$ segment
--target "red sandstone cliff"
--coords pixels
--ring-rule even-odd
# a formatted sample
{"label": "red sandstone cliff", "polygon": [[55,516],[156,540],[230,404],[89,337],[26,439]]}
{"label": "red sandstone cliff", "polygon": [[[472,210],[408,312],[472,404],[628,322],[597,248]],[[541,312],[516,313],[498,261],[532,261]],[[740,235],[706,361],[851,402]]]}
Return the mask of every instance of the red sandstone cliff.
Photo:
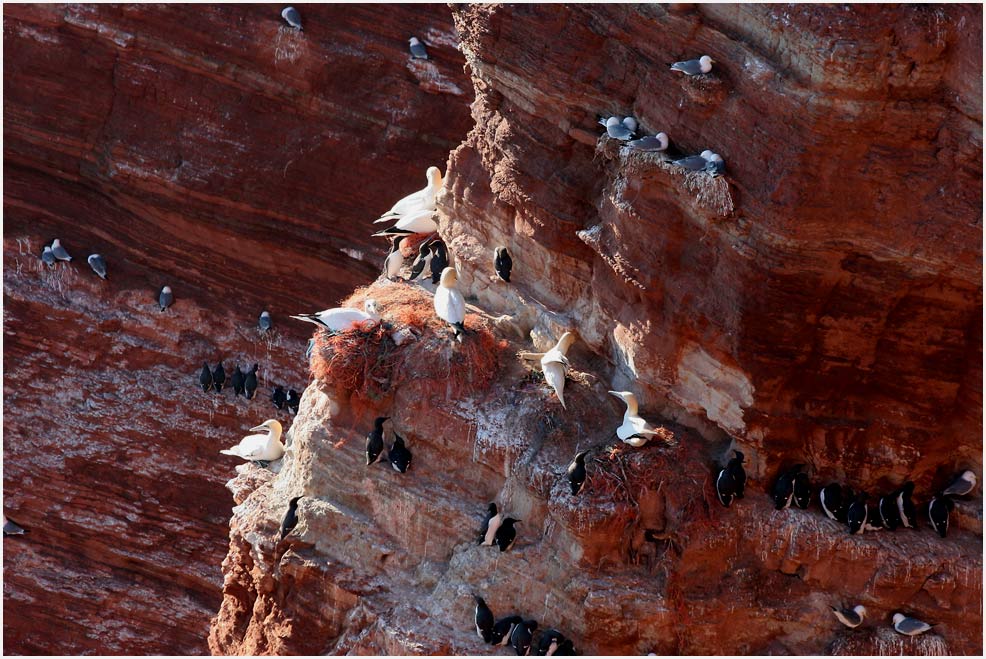
{"label": "red sandstone cliff", "polygon": [[[589,653],[980,653],[982,619],[982,500],[961,502],[945,541],[928,530],[850,536],[816,509],[774,512],[765,491],[782,465],[804,461],[817,484],[837,480],[878,493],[914,479],[923,499],[959,468],[981,471],[981,10],[968,7],[463,6],[453,11],[476,91],[473,131],[451,157],[440,222],[467,292],[517,350],[546,346],[566,328],[579,335],[565,412],[512,361],[490,388],[453,396],[444,381],[402,372],[404,385],[368,407],[327,383],[309,386],[279,475],[248,468],[232,485],[240,505],[233,516],[223,605],[211,631],[210,648],[220,653],[487,653],[472,629],[470,592],[482,593],[499,616],[515,612],[563,630]],[[592,464],[586,494],[573,501],[563,471],[577,448],[608,441],[622,411],[604,392],[613,387],[638,391],[645,412],[675,432],[677,445],[620,452]],[[682,153],[713,148],[727,160],[727,175],[717,180],[682,173],[661,158],[628,153],[599,135],[597,117],[633,113],[649,133],[665,130]],[[362,464],[363,437],[377,414],[391,415],[415,452],[415,465],[406,476]],[[746,452],[751,481],[747,498],[724,510],[715,501],[710,475],[730,445]],[[502,555],[472,543],[486,503],[493,500],[524,521],[516,548]],[[938,623],[934,634],[907,640],[887,627],[897,609]],[[669,73],[668,63],[704,53],[720,62],[710,77],[690,80]],[[828,606],[863,602],[871,612],[865,627],[849,633],[832,618]],[[289,497],[304,495],[297,532],[278,544],[275,531]],[[507,244],[516,263],[510,287],[492,278],[491,249]],[[648,527],[665,540],[644,542]]]}
{"label": "red sandstone cliff", "polygon": [[[291,418],[269,403],[270,387],[277,383],[303,389],[309,380],[303,356],[309,330],[285,315],[328,307],[377,273],[385,246],[362,226],[398,190],[424,185],[422,162],[441,164],[468,131],[472,94],[447,7],[304,7],[305,33],[299,34],[279,19],[280,6],[166,6],[4,5],[4,506],[31,534],[4,542],[4,648],[7,653],[183,654],[207,652],[208,623],[222,601],[220,564],[227,549],[231,497],[223,486],[238,462],[217,453],[266,417]],[[194,386],[202,360],[260,364],[261,389],[253,402],[204,394]],[[58,235],[76,259],[53,273],[39,270],[41,246]],[[411,62],[406,51],[410,29],[432,45],[429,63]],[[109,280],[99,281],[84,262],[91,251],[100,251],[109,265]],[[274,314],[276,337],[263,341],[254,328],[264,307]],[[164,315],[156,307],[157,289],[171,285],[177,303]]]}
{"label": "red sandstone cliff", "polygon": [[[764,491],[781,464],[803,460],[819,483],[835,479],[880,491],[911,477],[924,492],[962,466],[981,472],[981,11],[973,7],[472,6],[452,10],[473,84],[462,76],[446,9],[309,9],[304,38],[278,23],[275,9],[5,7],[5,340],[5,501],[11,510],[34,510],[41,521],[28,541],[5,545],[5,644],[20,652],[195,652],[236,653],[487,653],[472,631],[470,592],[482,592],[499,616],[516,611],[567,632],[582,651],[598,653],[981,653],[981,501],[963,502],[947,541],[923,530],[852,537],[813,510],[773,512]],[[305,329],[284,326],[280,345],[262,346],[250,333],[260,307],[282,314],[336,300],[377,271],[369,218],[421,182],[422,160],[441,163],[452,150],[441,222],[466,291],[514,351],[544,345],[566,328],[578,332],[565,411],[511,358],[492,384],[463,395],[426,373],[403,372],[405,384],[379,401],[355,405],[332,386],[311,385],[290,431],[291,452],[272,472],[247,466],[228,484],[235,496],[221,602],[216,589],[230,501],[220,486],[234,472],[214,454],[272,407],[211,402],[193,388],[195,361],[216,354],[261,357],[272,382],[302,380]],[[622,411],[605,391],[632,387],[648,415],[675,432],[677,446],[622,452],[590,466],[591,481],[581,499],[570,498],[562,474],[576,447],[607,441]],[[727,176],[714,182],[682,175],[658,157],[629,155],[599,136],[599,114],[633,114],[688,153],[712,147],[727,159]],[[31,270],[38,262],[19,250],[58,233],[70,245],[109,244],[110,288],[80,270],[63,287]],[[362,442],[373,415],[392,412],[409,441],[415,465],[407,475],[363,465]],[[732,443],[746,451],[751,481],[747,498],[723,510],[710,489],[713,466]],[[524,520],[516,547],[502,556],[470,542],[490,499]],[[427,10],[440,78],[405,57],[405,25]],[[940,624],[931,636],[905,640],[885,627],[898,607]],[[669,74],[668,63],[703,52],[720,62],[707,80],[684,80]],[[143,311],[166,275],[185,306],[181,317]],[[855,633],[838,627],[827,606],[860,601],[873,617]],[[509,288],[490,279],[491,247],[509,246],[516,266]],[[288,497],[303,494],[298,530],[283,544],[273,540]],[[367,253],[337,266],[342,248]],[[647,527],[666,540],[644,542]]]}

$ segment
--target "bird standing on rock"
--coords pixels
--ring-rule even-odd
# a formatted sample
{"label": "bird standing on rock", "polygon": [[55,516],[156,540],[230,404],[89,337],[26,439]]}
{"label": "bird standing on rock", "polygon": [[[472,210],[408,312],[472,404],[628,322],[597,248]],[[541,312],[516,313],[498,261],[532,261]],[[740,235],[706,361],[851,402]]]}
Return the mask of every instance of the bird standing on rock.
{"label": "bird standing on rock", "polygon": [[388,459],[394,469],[401,473],[406,473],[410,466],[412,457],[411,453],[406,447],[403,438],[394,433],[395,438],[394,442],[388,452]]}
{"label": "bird standing on rock", "polygon": [[869,495],[865,492],[860,492],[850,505],[847,514],[847,523],[850,535],[860,534],[864,533],[868,516],[868,510],[866,502]]}
{"label": "bird standing on rock", "polygon": [[284,20],[292,27],[300,31],[303,30],[301,17],[299,12],[292,6],[288,6],[282,10],[281,15]]}
{"label": "bird standing on rock", "polygon": [[275,407],[280,410],[284,409],[286,403],[287,397],[282,387],[279,385],[273,388],[271,399]]}
{"label": "bird standing on rock", "polygon": [[427,51],[424,44],[416,37],[411,37],[409,40],[409,49],[413,59],[429,59]]}
{"label": "bird standing on rock", "polygon": [[221,360],[213,372],[212,376],[213,384],[217,393],[221,392],[226,380],[226,375]]}
{"label": "bird standing on rock", "polygon": [[538,627],[538,623],[534,620],[527,620],[515,626],[511,633],[510,643],[514,649],[517,656],[525,656],[529,654],[534,632]]}
{"label": "bird standing on rock", "polygon": [[936,496],[931,499],[928,508],[928,516],[930,524],[935,531],[939,534],[941,538],[945,538],[947,534],[950,513],[954,507],[954,503],[950,497],[944,496]]}
{"label": "bird standing on rock", "polygon": [[810,486],[808,474],[801,472],[795,474],[793,485],[793,501],[796,506],[801,509],[807,509],[810,502]]}
{"label": "bird standing on rock", "polygon": [[239,367],[238,362],[235,366],[234,370],[230,377],[230,385],[234,392],[234,396],[238,396],[244,393],[244,374]]}
{"label": "bird standing on rock", "polygon": [[501,553],[507,551],[513,546],[516,536],[515,524],[521,521],[510,517],[506,517],[494,535],[494,540],[498,547]]}
{"label": "bird standing on rock", "polygon": [[444,242],[440,240],[432,241],[431,247],[433,255],[430,264],[431,279],[433,284],[438,285],[440,281],[443,270],[450,265],[448,255],[447,248]]}
{"label": "bird standing on rock", "polygon": [[209,392],[213,384],[212,372],[208,364],[204,362],[199,378],[199,382],[204,392]]}
{"label": "bird standing on rock", "polygon": [[384,447],[384,435],[383,424],[390,417],[377,417],[374,422],[374,427],[368,434],[366,440],[366,464],[368,466],[376,462],[381,458]]}
{"label": "bird standing on rock", "polygon": [[512,615],[500,619],[495,622],[492,631],[490,643],[494,645],[506,646],[509,643],[511,634],[515,626],[520,624],[524,621],[520,616]]}
{"label": "bird standing on rock", "polygon": [[893,624],[895,631],[904,635],[915,636],[922,634],[932,629],[932,625],[917,619],[906,616],[901,613],[895,613],[893,617]]}
{"label": "bird standing on rock", "polygon": [[494,269],[499,278],[508,283],[510,282],[510,277],[512,266],[512,260],[505,246],[498,246],[494,252]]}
{"label": "bird standing on rock", "polygon": [[717,497],[723,506],[728,507],[735,498],[743,498],[746,479],[745,471],[742,466],[744,459],[744,454],[738,450],[734,450],[735,455],[719,473],[716,482]]}
{"label": "bird standing on rock", "polygon": [[272,327],[272,317],[268,310],[264,310],[260,315],[258,321],[258,329],[262,332],[268,332]]}
{"label": "bird standing on rock", "polygon": [[257,372],[260,365],[255,363],[249,372],[245,376],[243,382],[244,394],[247,399],[251,400],[255,397],[255,393],[258,386]]}
{"label": "bird standing on rock", "polygon": [[434,294],[434,307],[438,317],[448,323],[453,329],[455,339],[461,342],[465,329],[464,325],[465,313],[465,301],[457,287],[458,275],[455,268],[447,267],[442,271],[440,283]]}
{"label": "bird standing on rock", "polygon": [[282,520],[280,527],[280,539],[283,540],[296,526],[298,521],[297,510],[298,501],[303,497],[299,496],[290,499],[288,508]]}
{"label": "bird standing on rock", "polygon": [[694,76],[709,73],[712,69],[712,64],[716,63],[709,55],[702,55],[699,59],[676,62],[670,66],[672,71],[678,71],[690,76]]}
{"label": "bird standing on rock", "polygon": [[498,510],[496,503],[492,502],[488,505],[488,510],[482,524],[479,536],[479,545],[492,546],[496,532],[502,522],[502,517]]}
{"label": "bird standing on rock", "polygon": [[293,389],[289,389],[287,397],[286,404],[288,411],[297,415],[300,405],[300,397],[297,391]]}
{"label": "bird standing on rock", "polygon": [[88,257],[87,261],[91,268],[101,279],[106,280],[107,278],[107,270],[105,261],[100,254],[92,254]]}
{"label": "bird standing on rock", "polygon": [[412,265],[410,275],[408,279],[410,281],[414,280],[423,273],[430,263],[434,256],[430,242],[426,242],[419,245],[418,255]]}
{"label": "bird standing on rock", "polygon": [[163,312],[174,303],[174,297],[170,286],[163,286],[159,294],[158,301],[162,312]]}
{"label": "bird standing on rock", "polygon": [[403,265],[404,259],[400,246],[405,237],[404,235],[397,235],[394,239],[391,246],[391,250],[385,260],[383,268],[383,273],[388,279],[393,280],[397,278]]}
{"label": "bird standing on rock", "polygon": [[50,246],[46,246],[43,248],[43,252],[41,256],[42,261],[50,268],[56,264],[57,260]]}
{"label": "bird standing on rock", "polygon": [[566,472],[572,496],[578,496],[584,487],[587,476],[585,462],[585,458],[589,450],[578,453],[568,467]]}
{"label": "bird standing on rock", "polygon": [[487,643],[491,642],[493,637],[494,619],[494,615],[482,597],[473,594],[476,604],[474,617],[477,633],[481,640]]}
{"label": "bird standing on rock", "polygon": [[916,528],[917,524],[916,515],[916,509],[911,499],[914,489],[914,483],[908,480],[896,494],[896,500],[901,521],[902,526],[906,528]]}
{"label": "bird standing on rock", "polygon": [[68,253],[66,249],[60,244],[60,239],[57,238],[52,241],[51,249],[53,254],[56,259],[63,261],[71,261],[72,257]]}
{"label": "bird standing on rock", "polygon": [[772,497],[774,501],[776,510],[781,510],[789,507],[794,497],[795,476],[804,468],[805,464],[798,464],[793,467],[783,472],[776,482],[772,490]]}

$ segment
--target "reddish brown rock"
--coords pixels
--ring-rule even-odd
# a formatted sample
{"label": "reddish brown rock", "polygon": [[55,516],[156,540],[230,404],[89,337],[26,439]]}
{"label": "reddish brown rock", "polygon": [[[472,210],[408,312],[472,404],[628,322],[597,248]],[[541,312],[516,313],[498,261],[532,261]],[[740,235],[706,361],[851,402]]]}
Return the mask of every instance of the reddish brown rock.
{"label": "reddish brown rock", "polygon": [[[914,479],[920,502],[962,467],[981,473],[981,9],[968,7],[610,6],[457,6],[455,17],[476,90],[474,129],[451,157],[440,223],[467,293],[518,350],[545,349],[567,328],[579,335],[564,410],[518,366],[504,371],[495,387],[464,397],[404,372],[404,385],[375,407],[354,406],[330,385],[312,384],[293,430],[295,446],[278,475],[249,495],[231,522],[235,555],[252,554],[228,566],[224,601],[209,638],[213,652],[475,654],[488,652],[473,631],[471,592],[482,594],[499,616],[514,612],[567,632],[586,653],[799,654],[981,653],[982,500],[963,502],[947,540],[927,529],[850,535],[818,509],[774,511],[767,492],[779,467],[803,461],[818,485],[835,479],[876,493]],[[596,458],[585,494],[573,500],[563,477],[577,449],[608,442],[623,410],[606,392],[610,387],[637,391],[645,416],[673,430],[678,443]],[[598,116],[635,114],[647,132],[667,131],[678,153],[717,150],[728,163],[724,178],[684,173],[660,155],[630,154],[599,134]],[[416,459],[408,475],[363,464],[363,440],[375,416],[392,414]],[[490,500],[523,521],[516,547],[505,554],[475,544],[474,533]],[[725,510],[715,500],[712,477],[731,445],[747,452],[747,497]],[[280,556],[272,534],[290,496],[304,493],[307,503],[291,549]],[[898,609],[938,624],[933,634],[905,640],[888,627]],[[708,78],[684,78],[668,71],[670,62],[704,53],[720,62]],[[829,607],[862,602],[870,611],[866,627],[851,633],[834,620]],[[492,275],[492,247],[507,245],[515,263],[509,287]],[[326,597],[317,622],[298,612],[297,603],[332,586],[346,593]],[[287,570],[294,598],[280,599],[280,570]],[[317,639],[301,629],[319,624]]]}
{"label": "reddish brown rock", "polygon": [[[397,198],[423,186],[426,165],[445,166],[448,151],[467,134],[472,93],[447,7],[305,7],[303,34],[284,25],[277,6],[156,6],[12,5],[4,7],[4,506],[31,534],[4,542],[4,649],[11,654],[178,654],[207,652],[208,621],[221,604],[221,562],[228,545],[229,494],[223,487],[238,460],[217,454],[266,417],[291,418],[270,405],[270,388],[277,383],[303,390],[308,380],[303,354],[310,329],[286,315],[326,308],[378,273],[386,242],[369,238],[371,221]],[[260,387],[255,401],[203,395],[195,384],[202,361],[222,359],[227,367],[260,363]],[[76,259],[52,272],[39,270],[41,247],[58,235]],[[411,63],[407,50],[408,29],[430,44],[432,57],[427,64]],[[99,251],[108,263],[109,281],[97,280],[84,261],[91,251]],[[265,341],[254,329],[264,307],[274,315],[275,337]],[[177,302],[164,314],[156,307],[157,291],[171,285]]]}

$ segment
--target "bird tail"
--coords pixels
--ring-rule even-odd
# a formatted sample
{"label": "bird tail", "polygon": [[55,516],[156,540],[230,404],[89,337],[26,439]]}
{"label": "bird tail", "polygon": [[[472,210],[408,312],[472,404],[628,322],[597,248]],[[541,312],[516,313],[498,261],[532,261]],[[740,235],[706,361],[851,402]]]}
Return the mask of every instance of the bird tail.
{"label": "bird tail", "polygon": [[302,314],[300,315],[292,315],[289,317],[303,321],[312,323],[321,326],[325,325],[318,318],[316,314]]}
{"label": "bird tail", "polygon": [[373,237],[389,237],[397,235],[409,235],[415,233],[411,231],[394,228],[393,227],[388,229],[372,234]]}

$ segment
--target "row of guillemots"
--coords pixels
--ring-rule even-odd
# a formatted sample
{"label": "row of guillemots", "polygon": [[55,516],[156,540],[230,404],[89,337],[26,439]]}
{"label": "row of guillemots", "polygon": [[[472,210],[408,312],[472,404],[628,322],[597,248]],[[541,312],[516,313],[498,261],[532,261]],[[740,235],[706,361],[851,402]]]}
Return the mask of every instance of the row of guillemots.
{"label": "row of guillemots", "polygon": [[[382,267],[384,278],[398,280],[405,265],[400,243],[407,237],[425,235],[406,281],[412,281],[424,274],[435,285],[434,302],[436,315],[448,324],[451,338],[461,342],[465,334],[465,301],[457,286],[458,273],[449,263],[448,249],[438,234],[436,197],[445,182],[438,167],[428,167],[426,187],[400,200],[374,223],[393,223],[390,227],[373,235],[391,239],[391,246]],[[473,593],[475,630],[480,639],[492,645],[511,645],[518,655],[569,655],[577,653],[572,641],[553,628],[538,633],[538,621],[514,614],[496,620],[484,598]],[[291,317],[314,324],[329,334],[349,331],[385,320],[373,299],[367,299],[363,309],[335,308]],[[399,473],[407,473],[411,463],[411,451],[392,424],[392,444],[387,448],[385,425],[391,417],[377,417],[366,439],[366,466],[385,460]],[[251,430],[264,432],[250,436],[224,452],[264,464],[283,456],[282,429],[278,421],[270,420]],[[563,409],[565,378],[569,366],[567,352],[576,338],[566,331],[553,348],[543,353],[520,353],[523,359],[539,359],[546,383],[552,387]],[[639,447],[662,434],[638,414],[638,403],[632,391],[610,391],[626,404],[623,422],[616,429],[617,438],[630,446]],[[665,133],[633,139],[639,125],[634,117],[609,117],[600,120],[610,138],[626,142],[629,149],[646,152],[665,151],[670,143]],[[838,484],[822,489],[823,509],[827,515],[850,524],[850,531],[856,533],[866,528],[865,492],[862,509],[856,502],[861,498],[843,494]],[[489,504],[479,532],[478,544],[508,551],[515,542],[517,518],[502,515],[495,502]],[[746,480],[742,453],[737,452],[716,478],[717,496],[724,507],[743,495]],[[781,508],[808,503],[807,480],[800,466],[783,474],[774,493]],[[723,158],[708,149],[701,154],[670,161],[675,166],[716,176],[724,172]],[[579,496],[587,481],[586,459],[597,447],[577,453],[565,472],[572,496]],[[513,263],[505,246],[493,249],[492,269],[496,277],[509,284]],[[897,612],[893,618],[894,629],[904,635],[918,635],[932,626]],[[697,60],[675,63],[671,69],[690,75],[706,75],[714,62],[707,55]],[[285,539],[297,525],[300,496],[291,498],[280,525],[280,540]],[[866,612],[863,606],[846,609],[831,607],[836,618],[848,627],[859,627]],[[284,10],[285,20],[301,30],[300,15],[291,7]],[[914,516],[905,507],[900,520],[913,525]],[[950,486],[942,495],[959,493]],[[863,521],[856,526],[861,509]],[[937,498],[948,503],[948,495]],[[399,345],[397,332],[391,335]],[[412,57],[416,45],[412,39]]]}

